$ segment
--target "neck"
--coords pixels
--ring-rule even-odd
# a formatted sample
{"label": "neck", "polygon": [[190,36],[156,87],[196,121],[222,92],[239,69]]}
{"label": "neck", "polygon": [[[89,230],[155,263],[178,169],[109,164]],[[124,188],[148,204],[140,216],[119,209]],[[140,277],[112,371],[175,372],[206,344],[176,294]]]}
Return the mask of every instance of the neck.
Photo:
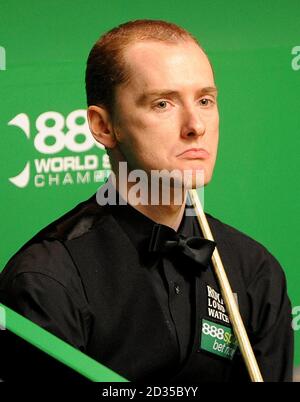
{"label": "neck", "polygon": [[180,225],[184,212],[185,208],[185,204],[179,205],[144,205],[138,204],[140,205],[131,205],[146,216],[157,223],[163,224],[172,228],[177,231]]}
{"label": "neck", "polygon": [[[172,228],[177,231],[180,225],[185,210],[186,190],[176,188],[177,194],[173,188],[168,189],[167,200],[162,195],[162,190],[159,186],[158,193],[156,188],[155,194],[151,193],[151,186],[146,186],[146,192],[145,187],[139,186],[135,183],[127,181],[129,180],[120,182],[117,174],[116,177],[116,181],[114,185],[121,196],[126,201],[134,208],[152,220],[157,223],[163,224]],[[156,202],[152,202],[154,198]]]}

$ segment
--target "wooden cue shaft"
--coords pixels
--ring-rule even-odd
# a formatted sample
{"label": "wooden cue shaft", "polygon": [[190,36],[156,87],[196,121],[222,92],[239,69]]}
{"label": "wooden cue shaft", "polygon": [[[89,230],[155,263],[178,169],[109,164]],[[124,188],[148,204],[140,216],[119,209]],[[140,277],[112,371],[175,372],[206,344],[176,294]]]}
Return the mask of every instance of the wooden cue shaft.
{"label": "wooden cue shaft", "polygon": [[[246,331],[242,319],[234,296],[218,251],[216,246],[212,256],[213,265],[221,290],[222,296],[224,300],[234,332],[237,338],[242,355],[252,382],[264,382],[254,354]],[[197,190],[193,189],[188,191],[197,216],[203,235],[206,239],[214,241],[213,237],[196,191]]]}

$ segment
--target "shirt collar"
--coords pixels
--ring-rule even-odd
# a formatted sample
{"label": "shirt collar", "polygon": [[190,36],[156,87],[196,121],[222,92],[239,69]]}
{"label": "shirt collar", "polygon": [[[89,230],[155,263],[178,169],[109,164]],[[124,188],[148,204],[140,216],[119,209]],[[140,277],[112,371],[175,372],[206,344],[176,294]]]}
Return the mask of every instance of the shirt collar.
{"label": "shirt collar", "polygon": [[[112,214],[127,236],[133,244],[139,253],[147,253],[153,228],[156,223],[145,215],[129,204],[125,205],[114,205],[109,207]],[[194,217],[188,216],[184,213],[179,227],[177,233],[186,236],[191,236],[195,235],[195,226]]]}

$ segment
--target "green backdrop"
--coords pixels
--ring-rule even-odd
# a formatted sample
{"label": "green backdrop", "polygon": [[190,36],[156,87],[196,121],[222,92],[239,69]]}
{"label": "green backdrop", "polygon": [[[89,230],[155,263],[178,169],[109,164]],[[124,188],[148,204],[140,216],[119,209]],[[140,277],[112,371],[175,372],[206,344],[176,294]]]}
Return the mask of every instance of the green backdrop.
{"label": "green backdrop", "polygon": [[213,0],[209,2],[200,0],[154,0],[150,2],[134,0],[81,0],[23,1],[18,4],[0,0],[0,101],[1,181],[1,219],[0,270],[20,246],[42,227],[97,190],[108,172],[109,165],[103,150],[94,145],[89,135],[84,116],[85,103],[84,76],[86,58],[91,47],[100,34],[116,25],[131,19],[144,18],[164,19],[177,23],[192,32],[200,41],[213,62],[219,94],[220,123],[220,142],[218,159],[213,179],[205,192],[205,210],[261,242],[278,258],[286,273],[289,293],[293,304],[296,344],[295,364],[300,364],[300,302],[299,279],[299,204],[300,91],[300,0],[267,0],[263,1]]}

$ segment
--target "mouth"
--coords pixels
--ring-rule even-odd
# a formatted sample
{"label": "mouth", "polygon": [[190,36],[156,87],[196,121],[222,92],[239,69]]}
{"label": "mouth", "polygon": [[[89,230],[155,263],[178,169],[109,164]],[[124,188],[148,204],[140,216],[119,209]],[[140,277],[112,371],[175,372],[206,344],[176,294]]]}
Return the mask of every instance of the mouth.
{"label": "mouth", "polygon": [[177,155],[178,158],[181,159],[186,159],[191,160],[196,159],[200,159],[205,160],[203,159],[208,159],[210,155],[209,152],[202,148],[190,148]]}

